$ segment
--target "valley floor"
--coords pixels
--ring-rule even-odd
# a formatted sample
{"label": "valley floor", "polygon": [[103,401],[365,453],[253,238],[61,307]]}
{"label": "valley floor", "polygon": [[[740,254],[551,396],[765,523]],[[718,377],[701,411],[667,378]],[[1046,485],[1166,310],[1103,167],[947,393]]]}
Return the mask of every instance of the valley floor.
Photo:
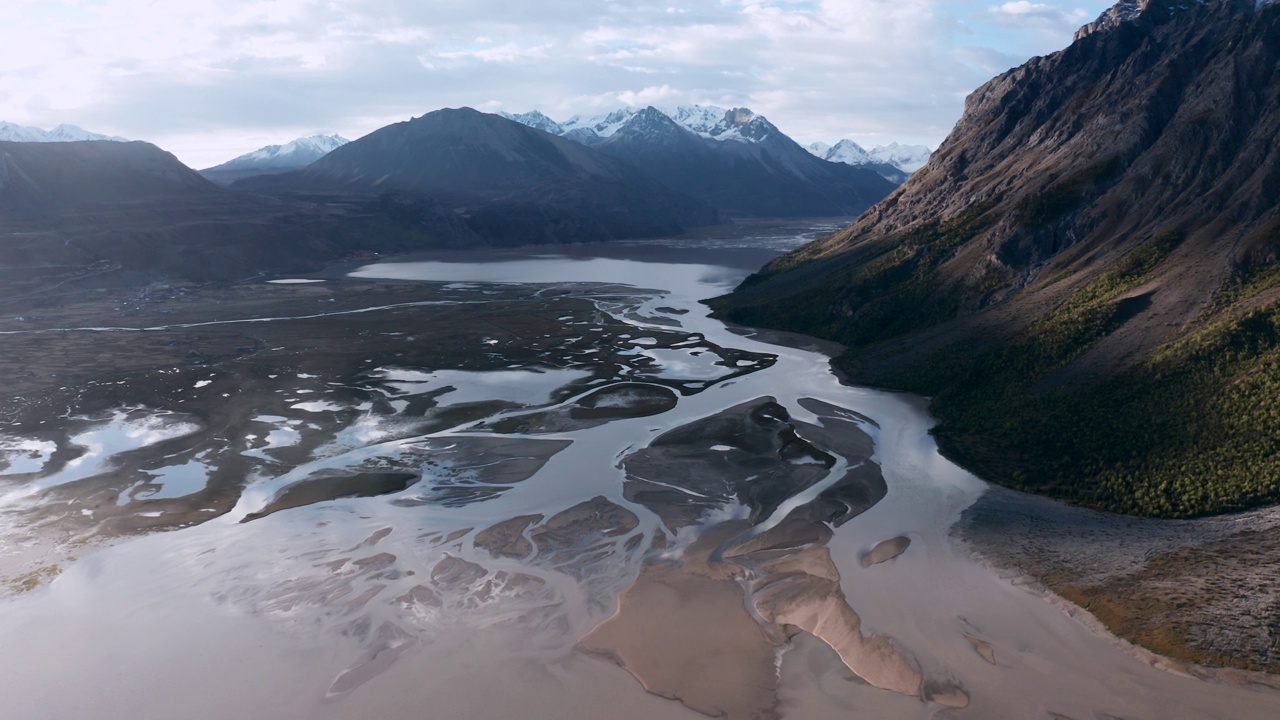
{"label": "valley floor", "polygon": [[991,487],[939,455],[922,398],[842,385],[827,364],[836,347],[807,338],[724,327],[698,303],[760,264],[755,254],[707,244],[652,263],[672,251],[635,243],[624,251],[648,260],[535,255],[376,265],[323,280],[90,291],[70,301],[0,314],[0,367],[12,388],[0,407],[0,648],[0,671],[15,689],[5,700],[23,717],[64,718],[104,712],[142,717],[421,717],[425,702],[439,716],[686,718],[700,712],[737,718],[1182,718],[1260,716],[1276,704],[1274,691],[1240,686],[1269,676],[1209,671],[1118,651],[1109,637],[1029,593],[1028,574],[1128,637],[1173,658],[1275,671],[1280,510],[1195,522],[1132,521]]}

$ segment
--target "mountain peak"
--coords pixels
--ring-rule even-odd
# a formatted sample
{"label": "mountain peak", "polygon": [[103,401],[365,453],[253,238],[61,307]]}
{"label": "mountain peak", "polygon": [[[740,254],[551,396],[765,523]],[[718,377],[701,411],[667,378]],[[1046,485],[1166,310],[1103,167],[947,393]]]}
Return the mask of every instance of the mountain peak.
{"label": "mountain peak", "polygon": [[758,115],[746,108],[739,107],[726,111],[721,121],[711,130],[709,135],[714,139],[761,143],[768,138],[783,135],[763,116]]}
{"label": "mountain peak", "polygon": [[199,172],[218,182],[228,183],[252,175],[277,173],[306,166],[349,142],[337,134],[329,135],[318,134],[299,138],[283,144],[269,145],[239,156],[222,164]]}
{"label": "mountain peak", "polygon": [[554,135],[560,135],[564,132],[561,125],[539,111],[535,110],[524,113],[516,114],[504,112],[497,113],[505,118]]}
{"label": "mountain peak", "polygon": [[638,140],[651,141],[659,141],[693,135],[690,131],[677,123],[667,114],[653,106],[648,106],[630,116],[625,123],[604,142],[624,141],[634,142]]}
{"label": "mountain peak", "polygon": [[1173,13],[1190,10],[1208,5],[1214,5],[1223,10],[1237,12],[1255,12],[1275,4],[1278,0],[1121,0],[1106,10],[1094,21],[1081,27],[1075,34],[1074,40],[1078,40],[1098,32],[1111,30],[1126,24],[1137,22],[1149,13],[1158,11],[1165,19]]}
{"label": "mountain peak", "polygon": [[875,159],[861,146],[853,140],[842,139],[829,149],[823,158],[829,161],[856,165],[874,163]]}

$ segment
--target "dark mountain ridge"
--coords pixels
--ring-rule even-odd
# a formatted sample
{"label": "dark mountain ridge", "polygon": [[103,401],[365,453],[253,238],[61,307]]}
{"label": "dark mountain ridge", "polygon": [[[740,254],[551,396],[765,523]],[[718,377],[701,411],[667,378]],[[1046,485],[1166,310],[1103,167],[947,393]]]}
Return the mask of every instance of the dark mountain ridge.
{"label": "dark mountain ridge", "polygon": [[463,108],[439,110],[409,121],[390,125],[337,149],[302,170],[238,181],[234,189],[264,193],[320,193],[368,196],[394,192],[425,196],[459,209],[480,236],[504,243],[574,242],[677,233],[689,226],[715,224],[719,218],[709,205],[670,190],[626,164],[584,146],[497,116]]}
{"label": "dark mountain ridge", "polygon": [[1280,436],[1268,419],[1280,381],[1280,265],[1280,7],[1230,0],[1191,4],[1153,0],[1122,4],[1082,30],[1070,47],[999,76],[973,93],[959,124],[923,169],[850,227],[776,260],[716,305],[724,316],[749,324],[783,327],[837,339],[851,348],[841,365],[858,380],[934,395],[942,449],[989,479],[1127,513],[1187,516],[1280,501]]}
{"label": "dark mountain ridge", "polygon": [[0,271],[6,278],[7,297],[51,300],[74,284],[145,284],[159,280],[235,280],[264,273],[314,270],[339,258],[434,248],[592,241],[675,234],[687,227],[719,222],[713,207],[670,190],[622,162],[575,144],[497,117],[465,110],[439,112],[379,131],[302,170],[256,178],[231,191],[214,184],[157,147],[141,142],[0,143]]}

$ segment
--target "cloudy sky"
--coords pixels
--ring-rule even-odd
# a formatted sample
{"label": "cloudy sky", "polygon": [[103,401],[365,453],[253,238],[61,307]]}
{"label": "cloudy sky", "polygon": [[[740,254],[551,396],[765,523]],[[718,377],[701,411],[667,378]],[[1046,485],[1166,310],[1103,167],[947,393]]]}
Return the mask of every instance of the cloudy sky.
{"label": "cloudy sky", "polygon": [[471,106],[485,111],[538,109],[558,120],[627,105],[694,103],[749,107],[801,142],[851,137],[867,145],[896,141],[937,145],[960,115],[964,96],[991,77],[1029,58],[1065,47],[1075,29],[1113,3],[1107,0],[1027,0],[943,3],[932,0],[715,0],[648,2],[632,0],[274,0],[0,0],[0,119],[47,128],[65,121],[92,130],[155,142],[194,167],[205,167],[266,144],[317,132],[337,132],[352,139],[387,124],[443,107]]}

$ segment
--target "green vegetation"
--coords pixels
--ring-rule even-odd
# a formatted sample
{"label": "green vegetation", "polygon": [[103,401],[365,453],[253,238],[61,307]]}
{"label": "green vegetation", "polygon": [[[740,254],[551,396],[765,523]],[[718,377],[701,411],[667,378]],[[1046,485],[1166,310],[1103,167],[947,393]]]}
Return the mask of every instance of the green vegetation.
{"label": "green vegetation", "polygon": [[1218,299],[1219,306],[1225,306],[1235,302],[1247,300],[1280,283],[1280,264],[1253,264],[1242,269],[1223,290]]}
{"label": "green vegetation", "polygon": [[1123,323],[1141,298],[1117,299],[1148,280],[1181,238],[1173,234],[1160,236],[1140,246],[1113,268],[1009,343],[979,352],[951,348],[888,381],[889,386],[935,396],[934,412],[943,421],[936,434],[943,451],[984,478],[1022,490],[1038,492],[1101,509],[1140,515],[1187,517],[1238,510],[1280,500],[1280,305],[1273,305],[1221,323],[1161,348],[1149,361],[1092,386],[1063,387],[1053,374]]}
{"label": "green vegetation", "polygon": [[[841,268],[818,279],[783,303],[767,302],[744,306],[731,305],[723,298],[711,303],[719,312],[732,308],[733,319],[744,324],[773,327],[834,339],[851,346],[897,336],[953,318],[962,304],[958,298],[937,291],[939,266],[951,258],[955,250],[993,222],[989,212],[995,203],[980,203],[948,221],[920,223],[875,251],[853,257]],[[770,267],[779,272],[801,262],[801,258],[787,256]]]}

